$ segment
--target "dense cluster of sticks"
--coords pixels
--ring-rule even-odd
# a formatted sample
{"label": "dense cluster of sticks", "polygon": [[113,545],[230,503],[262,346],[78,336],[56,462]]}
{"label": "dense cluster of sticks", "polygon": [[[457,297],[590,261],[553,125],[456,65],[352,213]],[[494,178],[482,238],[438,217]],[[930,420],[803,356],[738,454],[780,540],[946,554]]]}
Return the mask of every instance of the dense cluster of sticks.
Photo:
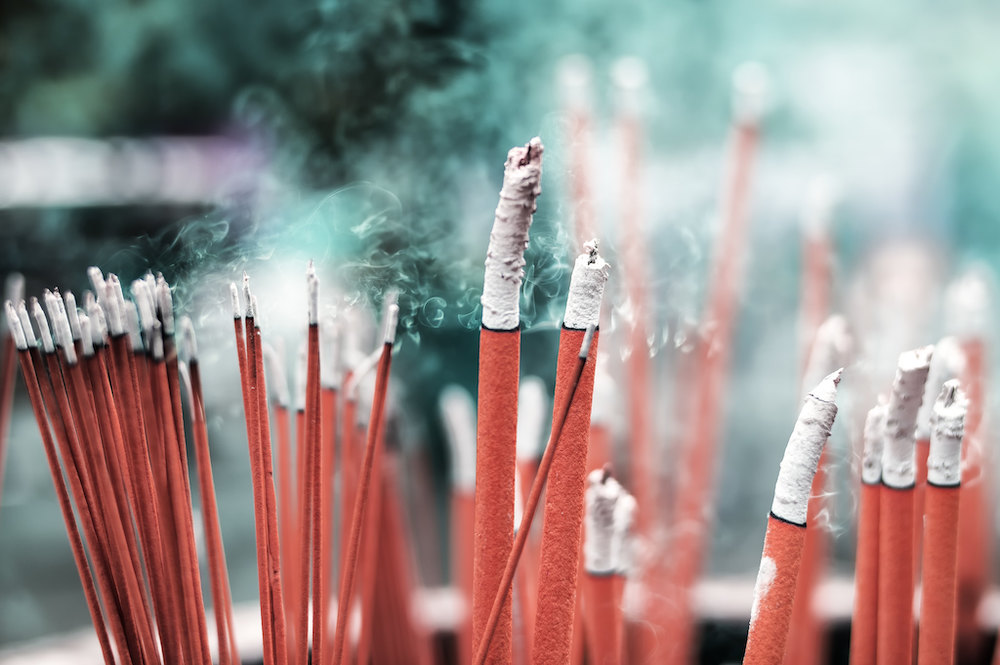
{"label": "dense cluster of sticks", "polygon": [[[708,550],[722,404],[738,302],[752,165],[761,108],[752,84],[735,115],[719,235],[704,318],[714,325],[679,369],[679,410],[689,414],[676,451],[676,484],[665,489],[656,476],[649,356],[640,350],[647,342],[640,209],[628,207],[623,288],[637,312],[624,342],[633,349],[622,369],[628,406],[628,471],[615,474],[607,404],[601,398],[600,323],[610,269],[591,234],[583,167],[574,171],[578,244],[560,336],[551,422],[545,414],[545,387],[537,377],[521,377],[519,311],[525,252],[541,183],[543,147],[538,138],[509,152],[485,264],[476,400],[457,386],[443,392],[440,406],[452,448],[452,574],[461,602],[450,618],[457,663],[492,664],[662,663],[688,665],[698,646],[693,593]],[[14,348],[24,376],[88,605],[106,663],[137,663],[240,663],[214,484],[194,327],[185,317],[175,323],[170,286],[151,273],[133,282],[127,299],[118,278],[93,267],[81,308],[72,293],[45,292],[40,302],[12,291],[5,310],[10,330],[0,361],[0,428],[9,420]],[[279,339],[268,345],[248,276],[231,285],[233,328],[250,461],[264,665],[448,662],[413,606],[417,585],[394,461],[386,449],[384,424],[398,309],[393,294],[385,294],[381,331],[367,356],[343,320],[321,316],[319,279],[312,263],[306,271],[306,333],[293,404]],[[946,341],[902,355],[889,398],[870,412],[865,432],[860,494],[852,663],[911,664],[914,649],[913,600],[918,578],[923,585],[917,662],[948,664],[972,620],[961,611],[960,511],[981,508],[984,496],[963,489],[963,439],[982,414],[982,348]],[[809,340],[801,378],[804,399],[778,472],[752,607],[744,663],[821,662],[825,646],[813,603],[827,557],[823,531],[814,527],[824,506],[824,450],[837,413],[836,395],[851,344],[845,320],[829,314],[830,252],[824,230],[829,205],[818,205],[804,246],[803,327]],[[189,445],[194,452],[215,627],[211,636],[203,595],[188,464]],[[629,174],[638,172],[639,122],[627,109],[621,118]],[[191,441],[186,435],[182,391],[187,395]],[[588,125],[584,113],[574,120],[579,132]]]}

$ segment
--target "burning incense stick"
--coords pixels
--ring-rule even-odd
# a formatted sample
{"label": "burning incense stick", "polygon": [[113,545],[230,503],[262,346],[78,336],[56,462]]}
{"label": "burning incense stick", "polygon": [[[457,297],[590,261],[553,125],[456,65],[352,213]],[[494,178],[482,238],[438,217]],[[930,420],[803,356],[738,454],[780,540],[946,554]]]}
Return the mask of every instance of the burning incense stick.
{"label": "burning incense stick", "polygon": [[838,370],[824,379],[806,398],[786,448],[779,472],[765,538],[763,555],[756,582],[747,644],[743,661],[745,665],[776,665],[782,661],[792,610],[792,604],[807,524],[808,506],[814,475],[837,413],[835,399],[842,370]]}
{"label": "burning incense stick", "polygon": [[[565,663],[570,654],[582,531],[587,452],[595,370],[595,363],[591,363],[581,379],[569,411],[561,445],[553,458],[546,498],[539,564],[538,598],[532,663]],[[568,390],[576,362],[573,354],[586,329],[598,326],[602,298],[611,267],[599,255],[597,241],[593,240],[584,247],[586,251],[577,258],[572,276],[560,340],[560,350],[557,362],[556,404]],[[593,342],[595,353],[600,333],[595,332]]]}
{"label": "burning incense stick", "polygon": [[734,75],[734,109],[729,152],[720,208],[722,225],[716,245],[703,321],[713,325],[712,339],[700,342],[691,373],[694,384],[691,389],[692,411],[689,428],[681,445],[677,486],[674,490],[675,524],[685,524],[674,544],[669,586],[673,597],[670,603],[661,603],[660,611],[649,618],[657,631],[648,633],[652,643],[643,646],[644,657],[656,659],[660,653],[666,658],[663,665],[688,665],[694,641],[694,617],[690,602],[690,592],[700,572],[709,529],[705,519],[714,503],[714,481],[718,432],[721,417],[724,386],[736,317],[747,228],[751,173],[758,140],[759,124],[767,103],[767,73],[759,65],[748,63],[738,68]]}
{"label": "burning incense stick", "polygon": [[[487,253],[482,300],[483,314],[480,336],[477,435],[475,521],[473,585],[473,650],[478,649],[502,572],[506,553],[510,551],[513,537],[514,484],[520,343],[519,296],[523,277],[524,255],[537,198],[541,192],[542,143],[537,137],[525,146],[512,148],[508,153],[503,182]],[[511,660],[511,609],[506,606],[490,651],[490,662],[499,665]]]}
{"label": "burning incense stick", "polygon": [[934,415],[927,468],[926,510],[919,639],[918,646],[918,665],[950,665],[954,662],[957,612],[957,567],[958,527],[960,488],[962,477],[961,452],[967,404],[956,379],[945,382],[934,406]]}
{"label": "burning incense stick", "polygon": [[858,514],[858,528],[855,564],[855,593],[854,608],[851,626],[850,661],[853,665],[875,665],[876,661],[879,555],[880,490],[882,477],[882,460],[885,432],[886,404],[879,404],[869,411],[865,423],[862,462],[860,472],[861,484]]}
{"label": "burning incense stick", "polygon": [[[824,529],[809,529],[806,534],[789,631],[789,639],[784,661],[788,665],[814,659],[822,662],[826,647],[820,618],[815,610],[814,596],[826,567],[828,535]],[[852,343],[846,320],[841,315],[833,315],[828,318],[816,329],[808,358],[803,371],[803,391],[816,384],[822,377],[835,369],[848,364]],[[828,483],[826,468],[827,456],[825,448],[814,477],[809,509],[808,522],[815,524],[828,507],[827,497]]]}
{"label": "burning incense stick", "polygon": [[634,516],[636,502],[611,475],[609,466],[591,472],[588,476],[588,486],[586,491],[585,536],[583,551],[585,573],[581,582],[589,661],[609,665],[621,665],[624,654],[622,600],[624,585],[626,539],[628,534],[628,524]]}
{"label": "burning incense stick", "polygon": [[500,619],[502,608],[510,603],[511,585],[518,563],[528,538],[535,513],[566,424],[584,373],[588,366],[588,359],[597,326],[591,326],[585,332],[579,348],[579,353],[571,376],[566,383],[566,392],[560,395],[551,433],[528,497],[525,503],[522,520],[518,528],[501,578],[497,596],[494,600],[485,628],[482,642],[477,649],[473,664],[482,665],[487,659],[493,634]]}
{"label": "burning incense stick", "polygon": [[913,520],[913,489],[915,478],[915,423],[929,368],[933,347],[926,347],[901,354],[886,412],[885,439],[882,461],[882,486],[880,496],[877,646],[876,651],[878,665],[911,665],[913,644],[913,608],[914,578],[912,544]]}
{"label": "burning incense stick", "polygon": [[916,470],[914,504],[914,540],[913,549],[917,574],[920,574],[922,536],[924,528],[924,508],[927,479],[927,461],[929,450],[933,417],[937,398],[946,382],[960,377],[964,369],[965,359],[964,354],[957,340],[952,337],[944,337],[936,344],[927,379],[921,405],[918,411],[914,435],[915,439]]}
{"label": "burning incense stick", "polygon": [[380,436],[391,362],[392,348],[395,340],[398,311],[398,306],[393,302],[388,302],[384,319],[383,342],[379,358],[375,389],[364,452],[360,468],[360,473],[345,556],[342,566],[338,609],[332,656],[334,665],[342,664],[346,657],[346,628],[357,571],[358,560],[372,480],[374,460]]}
{"label": "burning incense stick", "polygon": [[186,360],[186,364],[180,365],[184,385],[187,391],[193,422],[194,442],[200,493],[203,507],[205,534],[208,552],[212,594],[217,633],[220,665],[240,664],[235,639],[231,595],[217,507],[211,461],[208,446],[208,436],[194,328],[189,318],[182,318],[179,327],[181,331],[181,354]]}

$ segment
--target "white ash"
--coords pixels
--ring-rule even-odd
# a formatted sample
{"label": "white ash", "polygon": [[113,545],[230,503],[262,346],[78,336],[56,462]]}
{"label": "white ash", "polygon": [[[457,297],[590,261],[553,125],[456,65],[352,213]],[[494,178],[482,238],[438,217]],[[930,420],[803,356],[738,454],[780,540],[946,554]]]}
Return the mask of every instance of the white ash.
{"label": "white ash", "polygon": [[451,454],[451,473],[453,487],[460,492],[473,493],[475,489],[476,469],[476,406],[471,396],[465,389],[453,384],[444,388],[439,398],[439,409]]}
{"label": "white ash", "polygon": [[635,534],[633,529],[635,521],[635,515],[638,508],[636,498],[627,492],[618,499],[615,509],[615,530],[613,538],[613,555],[616,560],[619,574],[626,575],[634,568],[635,556]]}
{"label": "white ash", "polygon": [[13,303],[24,299],[25,279],[21,273],[14,272],[7,275],[5,282],[5,298]]}
{"label": "white ash", "polygon": [[382,338],[384,344],[393,345],[395,342],[397,332],[399,312],[399,307],[397,303],[398,294],[394,292],[386,295],[383,305],[383,334]]}
{"label": "white ash", "polygon": [[310,259],[307,269],[307,281],[308,321],[309,325],[318,325],[318,320],[319,280],[316,273],[313,261]]}
{"label": "white ash", "polygon": [[620,568],[617,556],[619,549],[615,543],[617,504],[620,498],[625,495],[624,487],[605,469],[597,469],[588,474],[585,495],[585,536],[583,550],[585,571],[594,574],[613,574]]}
{"label": "white ash", "polygon": [[88,278],[92,286],[94,293],[99,301],[105,297],[106,291],[106,282],[102,272],[97,266],[92,266],[87,269]]}
{"label": "white ash", "polygon": [[917,441],[928,441],[931,435],[932,419],[936,400],[941,391],[942,387],[947,381],[960,377],[964,370],[965,362],[965,355],[958,340],[953,337],[945,337],[935,345],[921,404],[918,411],[914,436]]}
{"label": "white ash", "polygon": [[591,63],[587,56],[580,54],[572,54],[563,57],[557,64],[557,79],[561,97],[568,108],[577,112],[584,112],[589,106],[591,101],[593,72]]}
{"label": "white ash", "polygon": [[621,112],[633,116],[640,113],[643,109],[644,103],[648,101],[648,95],[649,69],[645,61],[635,56],[627,56],[619,59],[613,64],[611,74],[613,84],[615,88],[615,99]]}
{"label": "white ash", "polygon": [[518,400],[518,409],[516,455],[518,460],[527,461],[537,460],[543,452],[545,442],[543,438],[550,408],[549,399],[545,383],[542,379],[536,376],[528,376],[520,381]]}
{"label": "white ash", "polygon": [[804,200],[802,216],[804,230],[807,237],[816,238],[824,237],[829,228],[838,197],[838,187],[834,179],[826,175],[819,175],[812,178],[807,186]]}
{"label": "white ash", "polygon": [[85,314],[78,315],[81,332],[81,340],[82,350],[84,357],[92,357],[95,353],[95,348],[92,335],[90,318]]}
{"label": "white ash", "polygon": [[[264,356],[264,360],[270,371],[271,375],[269,386],[274,392],[276,401],[279,406],[287,409],[290,405],[290,393],[285,368],[283,353],[277,348],[268,343],[263,343],[262,348]],[[281,337],[275,338],[280,342]]]}
{"label": "white ash", "polygon": [[885,437],[882,462],[882,478],[885,485],[896,488],[908,488],[915,482],[915,440],[914,436],[917,414],[921,403],[934,347],[928,346],[901,353],[887,408],[885,426]]}
{"label": "white ash", "polygon": [[126,330],[130,340],[132,350],[137,353],[143,351],[143,344],[139,321],[138,313],[136,305],[131,301],[127,301],[124,306],[123,316],[125,323]]}
{"label": "white ash", "polygon": [[779,470],[771,511],[777,517],[796,524],[805,524],[813,480],[823,448],[828,438],[837,413],[835,401],[837,389],[843,369],[834,372],[822,380],[805,399],[789,440]]}
{"label": "white ash", "polygon": [[326,314],[320,323],[320,340],[321,384],[324,388],[335,389],[340,383],[340,371],[341,341],[340,328],[336,316],[332,314]]}
{"label": "white ash", "polygon": [[250,286],[250,278],[247,272],[243,271],[243,282],[242,286],[243,294],[243,299],[246,307],[246,311],[245,313],[247,318],[253,318],[255,313],[253,306],[253,297]]}
{"label": "white ash", "polygon": [[5,307],[7,322],[11,335],[18,350],[26,350],[28,346],[24,330],[15,308],[11,300],[6,300]]}
{"label": "white ash", "polygon": [[179,350],[183,359],[188,363],[197,362],[197,342],[194,328],[192,320],[187,316],[183,316],[178,320],[179,336]]}
{"label": "white ash", "polygon": [[825,320],[817,329],[803,378],[803,391],[807,390],[818,383],[828,374],[839,367],[843,367],[849,363],[853,348],[853,342],[847,321],[844,317],[835,313]]}
{"label": "white ash", "polygon": [[993,286],[992,270],[987,266],[977,264],[950,283],[945,293],[944,320],[948,321],[951,330],[962,339],[981,337],[993,328],[992,296]]}
{"label": "white ash", "polygon": [[512,330],[519,326],[519,307],[520,289],[524,273],[524,253],[528,245],[530,228],[537,198],[541,192],[541,177],[543,146],[539,138],[535,137],[527,145],[515,147],[509,151],[505,165],[504,178],[487,252],[482,300],[482,325],[492,330]]}
{"label": "white ash", "polygon": [[929,483],[942,486],[956,485],[960,483],[962,475],[961,464],[961,452],[964,433],[964,422],[967,411],[968,403],[964,393],[960,390],[958,381],[953,379],[945,382],[934,406],[934,417],[927,463],[927,479]]}
{"label": "white ash", "polygon": [[76,299],[74,295],[71,291],[67,291],[63,296],[64,302],[64,310],[66,313],[70,327],[73,340],[80,340],[82,335]]}
{"label": "white ash", "polygon": [[48,310],[57,347],[62,349],[67,362],[71,365],[76,364],[77,358],[68,319],[65,312],[62,300],[58,295],[46,290],[44,295],[45,305]]}
{"label": "white ash", "polygon": [[156,318],[156,306],[145,279],[137,279],[132,282],[131,291],[138,310],[141,328],[145,331],[148,339],[153,323]]}
{"label": "white ash", "polygon": [[105,314],[103,308],[94,301],[88,303],[87,310],[91,323],[91,329],[92,341],[95,347],[100,347],[104,345],[104,341],[108,332]]}
{"label": "white ash", "polygon": [[29,342],[31,346],[38,347],[38,339],[35,335],[25,301],[21,300],[17,307],[17,315],[26,338],[26,344]]}
{"label": "white ash", "polygon": [[175,334],[173,306],[171,290],[168,284],[162,277],[158,277],[157,282],[156,299],[157,305],[163,326],[163,334],[167,336],[171,336]]}
{"label": "white ash", "polygon": [[610,267],[599,254],[597,240],[595,239],[584,244],[585,251],[576,259],[569,289],[564,318],[564,327],[571,329],[582,330],[599,324],[600,311],[605,287],[609,275]]}
{"label": "white ash", "polygon": [[45,353],[51,353],[55,351],[55,348],[50,330],[49,325],[41,306],[36,298],[31,298],[31,313],[38,329],[38,335]]}
{"label": "white ash", "polygon": [[883,397],[879,403],[868,412],[864,425],[861,475],[862,481],[867,484],[877,484],[881,482],[882,472],[882,456],[884,444],[885,421],[886,415],[886,405]]}
{"label": "white ash", "polygon": [[230,282],[230,293],[233,316],[234,319],[242,319],[242,311],[240,301],[239,289],[234,282]]}
{"label": "white ash", "polygon": [[756,62],[746,62],[741,64],[734,70],[732,78],[733,112],[734,121],[739,125],[757,125],[769,109],[771,104],[771,84],[769,72],[764,66]]}
{"label": "white ash", "polygon": [[152,329],[151,344],[151,350],[154,360],[159,361],[164,359],[164,351],[162,325],[157,321]]}
{"label": "white ash", "polygon": [[103,300],[99,300],[103,305],[110,334],[115,337],[122,335],[125,331],[122,317],[122,313],[117,299],[114,294],[113,286],[109,283],[105,288],[103,296]]}

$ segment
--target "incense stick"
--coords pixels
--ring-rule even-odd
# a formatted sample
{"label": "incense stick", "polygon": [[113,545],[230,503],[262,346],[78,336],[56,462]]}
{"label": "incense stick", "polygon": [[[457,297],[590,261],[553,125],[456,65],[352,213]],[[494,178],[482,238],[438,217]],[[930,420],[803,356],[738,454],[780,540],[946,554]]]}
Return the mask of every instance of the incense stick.
{"label": "incense stick", "polygon": [[500,582],[498,594],[494,599],[484,631],[483,638],[476,652],[473,665],[482,665],[487,658],[493,633],[499,621],[502,609],[509,601],[512,580],[527,539],[559,442],[582,377],[587,366],[592,343],[596,330],[595,326],[587,330],[581,342],[577,359],[570,378],[566,383],[566,391],[556,411],[551,434],[525,505],[522,519],[515,536]]}
{"label": "incense stick", "polygon": [[756,582],[747,643],[743,661],[744,665],[778,665],[783,659],[807,523],[808,506],[814,475],[837,413],[835,400],[842,370],[838,370],[824,379],[806,398],[784,453],[779,472],[765,536],[764,549]]}

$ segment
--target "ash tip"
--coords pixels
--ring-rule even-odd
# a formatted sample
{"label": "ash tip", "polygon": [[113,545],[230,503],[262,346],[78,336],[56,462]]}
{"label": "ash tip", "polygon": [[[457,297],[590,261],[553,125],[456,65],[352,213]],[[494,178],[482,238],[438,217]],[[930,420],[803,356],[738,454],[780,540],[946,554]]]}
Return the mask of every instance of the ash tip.
{"label": "ash tip", "polygon": [[242,318],[242,310],[240,300],[239,290],[235,282],[230,282],[230,292],[233,315],[234,319],[238,319]]}
{"label": "ash tip", "polygon": [[825,377],[810,393],[815,398],[825,402],[833,403],[836,399],[837,389],[841,380],[844,368],[840,368]]}
{"label": "ash tip", "polygon": [[188,362],[197,362],[197,344],[195,332],[192,320],[188,316],[184,316],[179,319],[178,325],[180,330],[180,344],[183,354],[184,359]]}
{"label": "ash tip", "polygon": [[24,298],[25,282],[25,278],[21,273],[13,272],[6,277],[5,284],[5,288],[6,298],[11,301],[17,301]]}
{"label": "ash tip", "polygon": [[20,350],[25,350],[28,348],[25,334],[16,310],[11,300],[5,301],[5,308],[7,323],[12,337],[15,343],[16,348]]}
{"label": "ash tip", "polygon": [[383,340],[385,344],[394,344],[396,339],[399,313],[398,298],[398,291],[392,290],[386,294],[384,301],[383,328]]}
{"label": "ash tip", "polygon": [[599,254],[599,241],[596,237],[588,241],[583,244],[584,253],[588,255],[588,264],[593,264],[601,258]]}
{"label": "ash tip", "polygon": [[898,369],[902,372],[911,372],[925,370],[929,369],[934,349],[933,345],[926,346],[904,352],[900,356],[898,362]]}

